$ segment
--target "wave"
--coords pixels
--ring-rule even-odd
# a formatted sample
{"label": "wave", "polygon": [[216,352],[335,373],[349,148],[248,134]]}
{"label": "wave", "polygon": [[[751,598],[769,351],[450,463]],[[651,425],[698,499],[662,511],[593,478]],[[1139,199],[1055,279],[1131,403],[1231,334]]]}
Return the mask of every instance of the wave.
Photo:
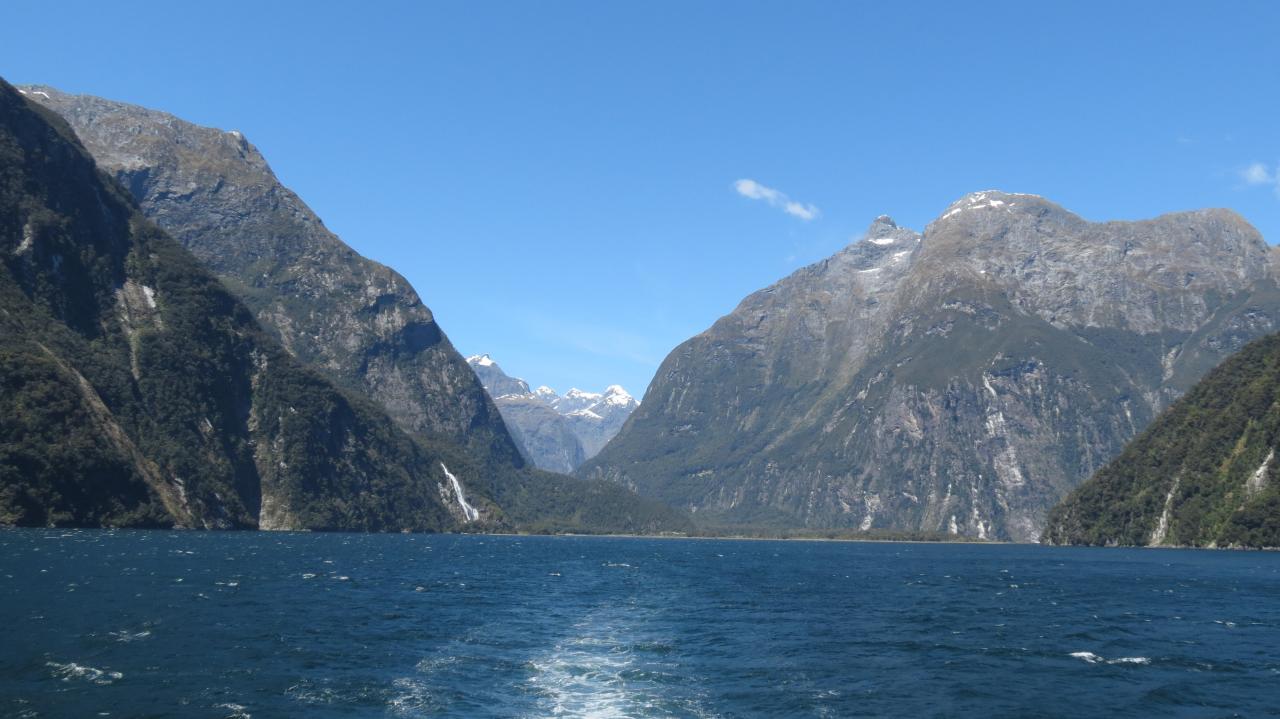
{"label": "wave", "polygon": [[46,666],[52,669],[52,675],[64,681],[70,681],[74,679],[83,679],[98,685],[109,685],[123,678],[123,673],[79,664],[74,662],[61,663],[53,662],[46,662]]}
{"label": "wave", "polygon": [[1107,659],[1090,651],[1072,652],[1069,656],[1079,659],[1091,664],[1103,664],[1116,665],[1121,664],[1146,665],[1151,663],[1150,658],[1141,656],[1131,657],[1122,657],[1111,659]]}
{"label": "wave", "polygon": [[140,640],[149,637],[152,633],[148,630],[144,630],[136,632],[131,632],[127,630],[121,630],[108,633],[109,635],[117,641],[126,643]]}
{"label": "wave", "polygon": [[251,714],[247,712],[245,706],[233,703],[224,703],[213,706],[217,709],[225,709],[230,712],[224,719],[251,719]]}

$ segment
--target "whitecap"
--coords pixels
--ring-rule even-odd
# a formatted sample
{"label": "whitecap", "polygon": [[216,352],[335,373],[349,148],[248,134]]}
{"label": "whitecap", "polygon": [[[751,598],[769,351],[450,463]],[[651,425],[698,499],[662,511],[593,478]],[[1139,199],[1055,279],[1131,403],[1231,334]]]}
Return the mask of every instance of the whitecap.
{"label": "whitecap", "polygon": [[64,664],[53,662],[46,662],[46,666],[51,667],[53,676],[65,681],[69,681],[73,679],[84,679],[98,685],[108,685],[117,680],[122,679],[124,675],[120,672],[97,668],[70,662]]}
{"label": "whitecap", "polygon": [[1081,659],[1091,664],[1103,661],[1102,657],[1092,652],[1084,651],[1077,652],[1071,652],[1070,657]]}
{"label": "whitecap", "polygon": [[1126,664],[1145,665],[1150,664],[1151,660],[1146,657],[1136,656],[1138,657],[1123,657],[1107,661],[1110,664]]}
{"label": "whitecap", "polygon": [[1123,664],[1134,665],[1147,665],[1151,663],[1150,658],[1141,656],[1127,657],[1121,657],[1109,660],[1092,652],[1084,651],[1070,653],[1070,657],[1080,659],[1090,664],[1104,663],[1110,665],[1119,665]]}
{"label": "whitecap", "polygon": [[119,642],[131,642],[147,638],[152,634],[149,630],[144,630],[137,632],[131,632],[127,630],[122,630],[109,633],[114,638]]}
{"label": "whitecap", "polygon": [[251,714],[247,712],[245,706],[233,703],[224,703],[213,706],[217,709],[228,709],[231,713],[226,716],[225,719],[251,719]]}

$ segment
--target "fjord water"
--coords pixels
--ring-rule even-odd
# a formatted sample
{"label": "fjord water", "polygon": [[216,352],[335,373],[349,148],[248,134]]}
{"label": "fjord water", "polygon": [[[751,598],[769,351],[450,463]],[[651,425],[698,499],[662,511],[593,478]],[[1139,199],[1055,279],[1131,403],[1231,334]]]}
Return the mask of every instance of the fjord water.
{"label": "fjord water", "polygon": [[7,716],[343,717],[378,716],[940,716],[1261,716],[1280,712],[1280,555],[1271,553],[1051,548],[1022,546],[550,537],[0,530],[0,612],[6,631],[0,658],[0,714]]}

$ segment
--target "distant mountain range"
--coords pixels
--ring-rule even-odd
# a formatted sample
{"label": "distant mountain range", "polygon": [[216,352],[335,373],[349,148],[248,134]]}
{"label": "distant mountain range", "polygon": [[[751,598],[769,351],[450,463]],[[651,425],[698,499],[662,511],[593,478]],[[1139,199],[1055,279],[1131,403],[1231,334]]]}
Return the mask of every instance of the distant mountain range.
{"label": "distant mountain range", "polygon": [[488,354],[472,356],[467,360],[489,392],[525,456],[537,467],[551,471],[571,472],[586,460],[596,455],[620,429],[639,403],[619,385],[611,385],[602,393],[592,393],[572,388],[562,397],[549,387],[541,386],[532,391],[523,379],[509,377]]}
{"label": "distant mountain range", "polygon": [[1280,547],[1280,465],[1275,454],[1280,447],[1280,335],[1272,335],[1252,343],[1222,363],[1122,451],[1120,455],[1050,512],[1044,541],[1055,544]]}
{"label": "distant mountain range", "polygon": [[1280,325],[1276,253],[1244,219],[1227,209],[1183,212],[1139,222],[1090,222],[1039,196],[991,191],[966,194],[919,233],[897,226],[889,217],[878,217],[862,238],[830,257],[746,298],[733,312],[674,350],[662,363],[641,406],[609,446],[578,469],[578,476],[609,479],[689,511],[705,525],[920,530],[1024,541],[1039,539],[1050,507],[1111,459],[1164,408],[1225,357]]}
{"label": "distant mountain range", "polygon": [[[0,259],[0,387],[0,524],[437,531],[461,528],[645,532],[686,530],[688,518],[614,484],[576,479],[528,468],[479,381],[403,277],[356,254],[328,231],[298,198],[277,182],[262,156],[238,133],[201,128],[163,113],[33,85],[18,90],[0,81]],[[173,232],[185,249],[151,221]]]}

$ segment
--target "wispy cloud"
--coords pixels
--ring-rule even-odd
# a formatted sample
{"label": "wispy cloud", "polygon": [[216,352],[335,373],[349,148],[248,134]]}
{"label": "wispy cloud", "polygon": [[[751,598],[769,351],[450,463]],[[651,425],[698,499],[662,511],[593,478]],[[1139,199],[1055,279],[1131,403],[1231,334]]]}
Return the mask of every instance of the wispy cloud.
{"label": "wispy cloud", "polygon": [[1271,168],[1261,162],[1253,162],[1239,171],[1240,179],[1248,186],[1270,186],[1279,198],[1280,196],[1280,167]]}
{"label": "wispy cloud", "polygon": [[810,221],[820,216],[820,211],[815,205],[802,203],[793,200],[781,191],[768,187],[753,180],[744,178],[735,181],[734,188],[737,193],[752,200],[761,200],[774,207],[781,209],[788,214],[805,221]]}
{"label": "wispy cloud", "polygon": [[1245,183],[1250,185],[1271,184],[1275,182],[1275,176],[1263,163],[1255,162],[1243,169],[1240,174]]}

